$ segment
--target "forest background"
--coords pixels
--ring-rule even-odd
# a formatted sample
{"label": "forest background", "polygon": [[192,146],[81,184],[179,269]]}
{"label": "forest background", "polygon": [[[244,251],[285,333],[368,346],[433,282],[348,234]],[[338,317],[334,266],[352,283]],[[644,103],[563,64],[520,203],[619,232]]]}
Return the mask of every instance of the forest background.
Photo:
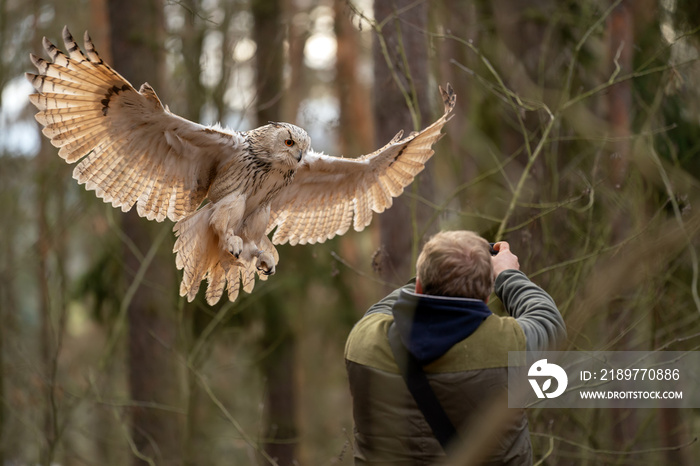
{"label": "forest background", "polygon": [[[95,465],[352,464],[352,418],[342,350],[349,330],[372,302],[410,277],[421,242],[440,229],[471,229],[494,241],[508,239],[525,272],[555,298],[567,322],[569,340],[564,350],[696,350],[700,341],[699,261],[700,87],[700,3],[689,0],[473,0],[179,0],[0,0],[0,458],[0,465]],[[63,48],[60,32],[67,24],[77,39],[88,29],[101,56],[136,86],[147,80],[175,113],[207,125],[219,121],[234,130],[246,130],[271,121],[289,121],[308,129],[315,149],[351,157],[374,151],[399,131],[423,128],[442,112],[437,85],[451,82],[458,96],[456,112],[426,169],[401,197],[364,232],[352,232],[321,245],[281,247],[277,274],[237,301],[208,307],[200,295],[191,305],[178,296],[179,273],[174,266],[172,224],[149,222],[106,205],[71,179],[72,170],[40,134],[26,95],[33,91],[22,75],[32,69],[29,52],[42,55],[42,35]],[[561,410],[531,409],[528,414],[537,464],[692,464],[700,455],[698,410]]]}

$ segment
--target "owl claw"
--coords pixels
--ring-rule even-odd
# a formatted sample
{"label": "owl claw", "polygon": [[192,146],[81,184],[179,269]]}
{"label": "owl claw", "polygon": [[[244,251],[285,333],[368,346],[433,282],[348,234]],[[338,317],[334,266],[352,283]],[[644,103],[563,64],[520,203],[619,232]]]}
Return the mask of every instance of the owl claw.
{"label": "owl claw", "polygon": [[238,236],[230,232],[226,234],[226,247],[229,252],[237,259],[239,258],[243,248],[243,240]]}
{"label": "owl claw", "polygon": [[259,251],[259,253],[256,266],[257,270],[267,276],[271,275],[275,273],[275,268],[274,259],[271,254],[267,253],[268,252]]}

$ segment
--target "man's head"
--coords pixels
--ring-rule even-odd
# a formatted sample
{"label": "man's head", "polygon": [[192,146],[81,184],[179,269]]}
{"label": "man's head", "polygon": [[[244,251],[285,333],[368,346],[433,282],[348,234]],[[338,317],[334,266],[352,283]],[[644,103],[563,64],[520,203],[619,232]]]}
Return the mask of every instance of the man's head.
{"label": "man's head", "polygon": [[488,242],[473,232],[467,231],[447,231],[436,234],[425,244],[418,258],[417,265],[417,275],[422,293],[431,295],[470,298],[486,301],[491,293],[493,286],[493,269]]}

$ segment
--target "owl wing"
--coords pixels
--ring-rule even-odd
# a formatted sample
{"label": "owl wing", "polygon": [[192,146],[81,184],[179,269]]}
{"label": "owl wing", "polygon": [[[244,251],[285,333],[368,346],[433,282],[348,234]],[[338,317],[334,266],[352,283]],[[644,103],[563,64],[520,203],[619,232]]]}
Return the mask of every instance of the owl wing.
{"label": "owl wing", "polygon": [[361,231],[371,222],[372,211],[380,213],[392,205],[392,198],[400,195],[403,191],[424,168],[426,162],[434,153],[432,147],[442,136],[441,129],[449,119],[457,99],[449,83],[446,90],[439,88],[445,104],[445,112],[438,120],[420,132],[402,138],[402,132],[398,133],[388,144],[373,153],[354,159],[348,159],[310,152],[295,174],[294,181],[284,189],[271,205],[271,216],[268,224],[267,233],[277,228],[272,238],[274,244],[300,244],[322,242],[335,236],[344,234],[352,224],[356,231]]}
{"label": "owl wing", "polygon": [[221,131],[194,123],[175,115],[163,106],[152,88],[146,83],[138,91],[99,57],[87,33],[85,37],[85,54],[81,51],[68,30],[64,27],[63,36],[68,56],[44,38],[44,46],[52,62],[31,55],[31,59],[39,71],[39,75],[27,73],[27,78],[39,93],[30,96],[31,101],[39,110],[35,117],[44,127],[43,132],[59,150],[59,155],[69,163],[80,161],[74,170],[73,177],[105,201],[127,212],[136,203],[139,216],[161,221],[167,218],[176,221],[196,210],[203,200],[219,166],[228,158],[232,158],[244,144],[244,137],[238,133]]}

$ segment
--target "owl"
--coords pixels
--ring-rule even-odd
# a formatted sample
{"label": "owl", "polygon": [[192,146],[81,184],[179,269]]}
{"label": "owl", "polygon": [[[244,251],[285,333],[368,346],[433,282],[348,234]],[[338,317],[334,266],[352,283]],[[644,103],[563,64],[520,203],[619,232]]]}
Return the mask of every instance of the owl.
{"label": "owl", "polygon": [[442,136],[441,129],[449,119],[457,99],[449,83],[441,92],[445,108],[443,116],[426,128],[404,138],[402,131],[380,150],[355,158],[334,157],[312,150],[307,132],[292,124],[275,122],[246,132],[228,131],[218,126],[208,127],[180,118],[163,105],[151,86],[145,83],[138,90],[101,59],[86,31],[83,53],[66,27],[63,33],[66,55],[44,37],[43,45],[51,61],[30,55],[39,73],[25,75],[37,91],[29,99],[39,110],[35,117],[66,163],[76,163],[72,177],[106,202],[127,212],[135,205],[139,215],[153,221],[174,220],[176,268],[183,270],[180,293],[192,302],[203,280],[207,280],[206,301],[211,305],[218,303],[225,290],[233,302],[242,290],[251,293],[257,276],[263,280],[274,273],[279,260],[274,244],[320,243],[347,232],[351,226],[359,232],[371,222],[373,212],[382,213],[424,167],[433,152],[432,147]]}

